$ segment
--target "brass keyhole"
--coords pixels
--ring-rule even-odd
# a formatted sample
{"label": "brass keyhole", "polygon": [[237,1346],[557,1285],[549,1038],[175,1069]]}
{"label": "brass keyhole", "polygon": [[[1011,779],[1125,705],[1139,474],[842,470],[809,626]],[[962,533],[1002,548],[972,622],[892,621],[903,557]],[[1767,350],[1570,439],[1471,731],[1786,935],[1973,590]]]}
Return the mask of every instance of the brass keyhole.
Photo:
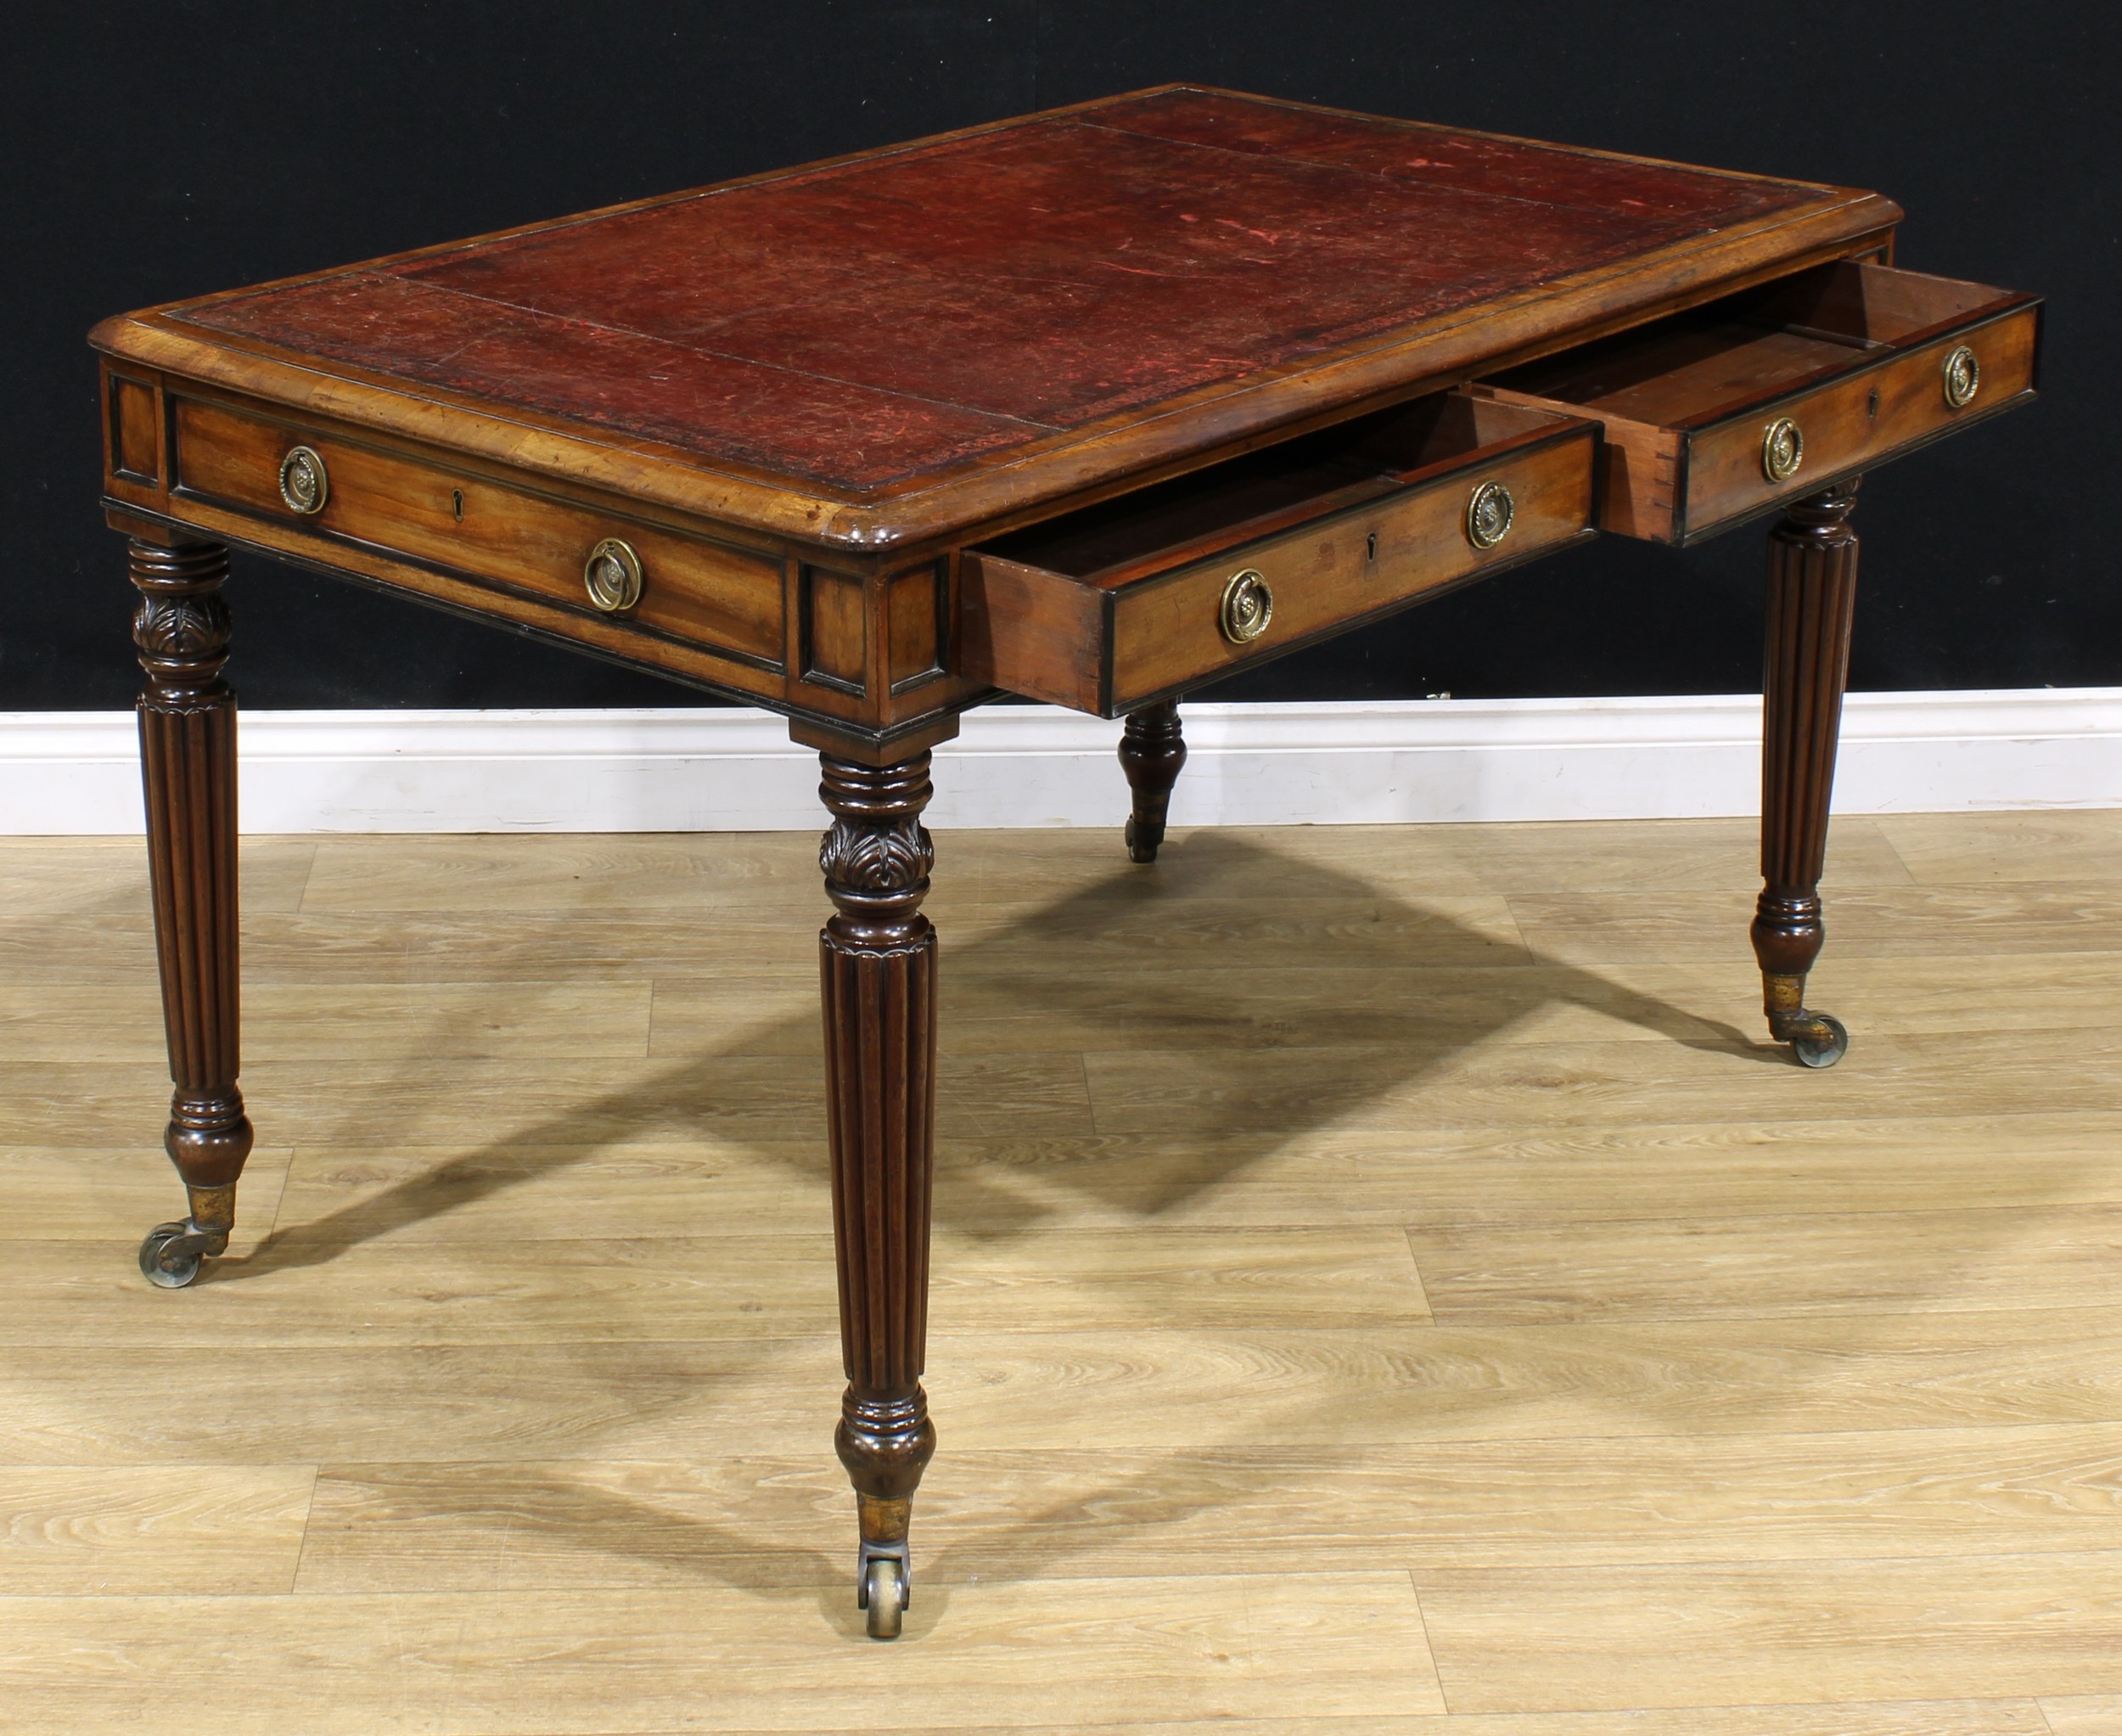
{"label": "brass keyhole", "polygon": [[1881,399],[1880,389],[1875,385],[1869,392],[1867,402],[1867,413],[1868,419],[1876,419]]}
{"label": "brass keyhole", "polygon": [[462,523],[464,514],[463,493],[460,489],[452,489],[452,514],[455,521]]}
{"label": "brass keyhole", "polygon": [[1367,537],[1367,563],[1374,563],[1377,557],[1378,537],[1377,531],[1371,531]]}

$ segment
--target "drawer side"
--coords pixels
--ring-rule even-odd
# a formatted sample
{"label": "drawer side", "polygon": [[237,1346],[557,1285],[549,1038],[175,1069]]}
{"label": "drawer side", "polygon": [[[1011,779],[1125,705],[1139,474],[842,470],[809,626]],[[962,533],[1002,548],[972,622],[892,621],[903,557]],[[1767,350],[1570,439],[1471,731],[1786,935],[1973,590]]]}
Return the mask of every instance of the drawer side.
{"label": "drawer side", "polygon": [[[1602,437],[1595,482],[1597,528],[1643,540],[1668,540],[1680,511],[1686,465],[1685,441],[1676,430],[1611,414],[1601,417]],[[1491,400],[1551,413],[1588,413],[1561,402],[1493,385],[1478,385],[1470,390]]]}
{"label": "drawer side", "polygon": [[962,560],[959,644],[961,668],[968,677],[1008,691],[1086,711],[1100,711],[1105,682],[1105,653],[1109,644],[1107,594],[1076,578],[992,554],[968,549]]}

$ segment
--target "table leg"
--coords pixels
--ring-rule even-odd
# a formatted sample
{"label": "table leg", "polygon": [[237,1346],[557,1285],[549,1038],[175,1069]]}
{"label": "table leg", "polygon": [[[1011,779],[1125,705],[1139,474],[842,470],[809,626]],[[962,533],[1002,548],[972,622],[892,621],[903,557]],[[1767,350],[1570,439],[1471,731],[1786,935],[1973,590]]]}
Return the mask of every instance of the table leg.
{"label": "table leg", "polygon": [[1187,758],[1177,701],[1172,699],[1148,705],[1126,716],[1118,756],[1132,792],[1132,812],[1126,828],[1125,839],[1131,861],[1139,863],[1154,862],[1165,835],[1170,795]]}
{"label": "table leg", "polygon": [[912,1499],[936,1442],[921,1384],[926,1323],[932,1163],[937,938],[919,906],[929,888],[934,848],[919,817],[932,794],[928,751],[878,768],[822,754],[822,799],[835,817],[821,846],[820,864],[835,911],[820,935],[828,1127],[844,1362],[848,1381],[834,1445],[856,1493],[860,1537],[856,1590],[873,1638],[895,1638],[910,1594],[909,1528]]}
{"label": "table leg", "polygon": [[205,542],[163,546],[136,538],[130,542],[130,577],[141,595],[132,630],[146,682],[138,705],[155,932],[173,1097],[164,1145],[188,1188],[188,1217],[150,1231],[139,1252],[142,1273],[158,1286],[180,1288],[196,1278],[203,1257],[224,1252],[233,1225],[236,1187],[254,1138],[238,1087],[239,1029],[235,731],[237,699],[221,677],[230,637],[228,610],[220,593],[228,568],[225,547]]}
{"label": "table leg", "polygon": [[1810,1068],[1832,1066],[1847,1051],[1848,1034],[1838,1020],[1803,1005],[1806,977],[1825,938],[1817,885],[1823,870],[1834,765],[1850,648],[1859,540],[1849,524],[1860,479],[1854,478],[1791,504],[1770,535],[1765,671],[1764,759],[1761,867],[1765,883],[1750,932],[1763,977],[1765,1009],[1773,1038],[1791,1043],[1797,1059]]}

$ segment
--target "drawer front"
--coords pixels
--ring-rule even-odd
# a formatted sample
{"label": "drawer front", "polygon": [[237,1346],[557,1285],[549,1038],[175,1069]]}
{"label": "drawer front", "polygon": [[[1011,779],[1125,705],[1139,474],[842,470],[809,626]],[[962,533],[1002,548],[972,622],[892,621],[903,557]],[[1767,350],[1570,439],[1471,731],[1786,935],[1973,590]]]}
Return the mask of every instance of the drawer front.
{"label": "drawer front", "polygon": [[[1684,463],[1685,526],[1690,537],[1712,531],[1952,432],[2029,393],[2033,385],[2038,309],[2028,306],[1973,329],[1955,331],[1908,351],[1860,363],[1843,378],[1687,431]],[[1770,477],[1764,453],[1772,430],[1785,421],[1796,428],[1800,443],[1798,468],[1779,481]],[[1976,361],[1973,394],[1956,403],[1946,390],[1946,363],[1964,348]]]}
{"label": "drawer front", "polygon": [[[782,561],[421,460],[194,399],[179,399],[173,413],[176,492],[242,509],[328,542],[345,541],[465,577],[516,588],[590,615],[612,614],[762,669],[778,671],[783,666],[785,597]],[[585,576],[593,552],[613,538],[626,544],[639,569],[638,600],[625,602],[626,583],[610,587],[625,568],[603,570],[609,611],[595,604]],[[297,447],[308,450],[322,473],[322,502],[313,512],[299,511],[283,492],[283,469]],[[297,497],[313,498],[317,485],[306,470],[290,477]]]}
{"label": "drawer front", "polygon": [[[1457,470],[1304,526],[1109,592],[1110,671],[1104,710],[1120,713],[1166,693],[1268,658],[1417,598],[1575,540],[1592,528],[1596,430],[1575,422],[1547,441],[1484,462],[1478,454]],[[1507,491],[1510,504],[1507,530],[1485,547],[1476,540],[1497,523],[1493,502],[1482,527],[1468,529],[1475,494],[1485,489]],[[1243,638],[1265,600],[1266,622],[1255,637]],[[1227,623],[1227,593],[1239,591],[1230,606],[1241,618]],[[1243,612],[1248,593],[1256,606],[1249,618]]]}

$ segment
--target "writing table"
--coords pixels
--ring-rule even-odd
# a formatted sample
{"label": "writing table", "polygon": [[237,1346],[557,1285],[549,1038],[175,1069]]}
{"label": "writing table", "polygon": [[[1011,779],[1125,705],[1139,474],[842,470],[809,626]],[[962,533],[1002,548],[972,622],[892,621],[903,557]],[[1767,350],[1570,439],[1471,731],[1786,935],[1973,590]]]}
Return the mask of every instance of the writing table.
{"label": "writing table", "polygon": [[1860,472],[2030,397],[2040,329],[2036,299],[1895,267],[1896,205],[1871,193],[1659,163],[1191,87],[1156,89],[115,318],[101,324],[107,520],[129,537],[149,850],[174,1097],[165,1144],[188,1188],[188,1215],[147,1237],[143,1272],[178,1287],[227,1245],[251,1130],[238,1087],[235,698],[225,683],[227,546],[233,542],[778,711],[822,757],[827,919],[820,959],[845,1394],[835,1441],[858,1498],[857,1592],[874,1636],[895,1636],[911,1590],[910,1504],[935,1441],[922,1388],[939,952],[928,920],[929,753],[968,709],[1008,692],[1126,721],[1119,753],[1133,795],[1129,851],[1154,861],[1185,752],[1176,701],[1187,689],[1603,531],[1681,545],[1770,511],[1761,896],[1752,929],[1771,1032],[1810,1066],[1839,1059],[1847,1034],[1803,996],[1823,935],[1818,897],[1858,551],[1850,522]]}

